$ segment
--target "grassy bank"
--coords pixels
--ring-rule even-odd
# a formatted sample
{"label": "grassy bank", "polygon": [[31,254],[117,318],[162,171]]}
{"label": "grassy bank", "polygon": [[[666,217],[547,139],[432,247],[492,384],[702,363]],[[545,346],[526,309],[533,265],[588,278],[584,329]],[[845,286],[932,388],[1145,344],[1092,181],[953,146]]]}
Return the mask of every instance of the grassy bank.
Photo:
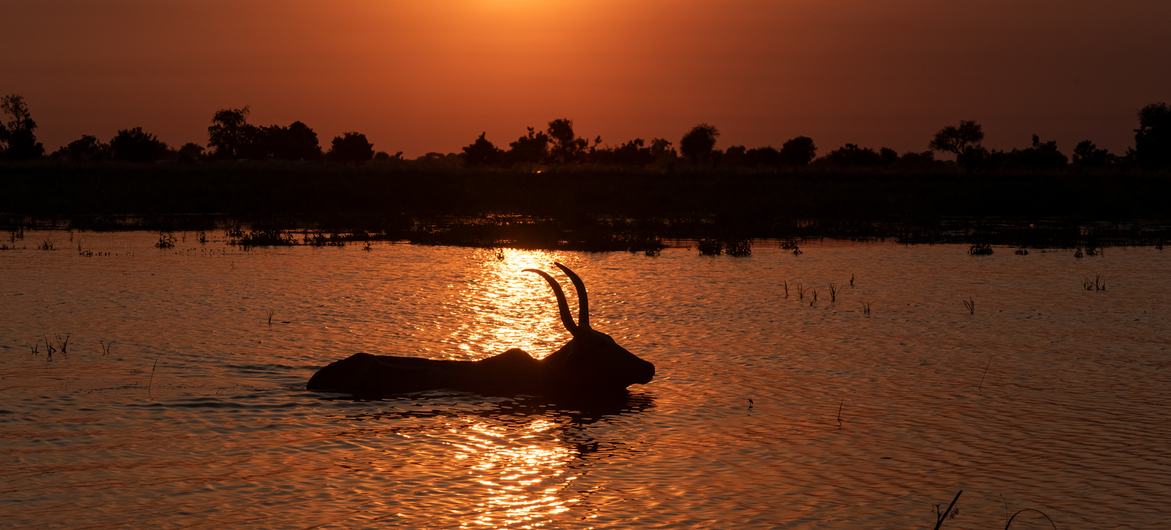
{"label": "grassy bank", "polygon": [[660,238],[707,238],[808,237],[897,238],[910,241],[962,241],[1047,246],[1160,242],[1171,237],[1171,175],[1142,173],[971,173],[934,169],[930,171],[836,170],[759,171],[680,167],[655,169],[568,167],[540,171],[427,167],[413,162],[361,165],[254,163],[123,165],[39,163],[0,166],[0,222],[10,227],[49,223],[81,229],[203,229],[240,223],[251,226],[372,231],[395,239],[487,245],[500,240],[538,245],[567,244],[614,246]]}

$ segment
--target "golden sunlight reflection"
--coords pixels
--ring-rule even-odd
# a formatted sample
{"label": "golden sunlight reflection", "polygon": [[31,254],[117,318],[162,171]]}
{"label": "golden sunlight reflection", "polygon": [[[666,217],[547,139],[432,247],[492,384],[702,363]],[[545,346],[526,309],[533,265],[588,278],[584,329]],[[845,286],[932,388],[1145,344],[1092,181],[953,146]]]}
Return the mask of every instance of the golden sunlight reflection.
{"label": "golden sunlight reflection", "polygon": [[461,307],[471,308],[469,318],[452,331],[450,337],[462,354],[453,354],[455,358],[482,358],[498,354],[513,348],[521,348],[538,359],[548,355],[570,338],[560,321],[555,297],[549,285],[540,276],[523,270],[531,268],[544,270],[561,279],[572,309],[576,315],[576,294],[571,286],[553,266],[553,262],[565,259],[556,252],[535,250],[501,249],[477,252],[476,257],[480,262],[480,269],[459,292]]}
{"label": "golden sunlight reflection", "polygon": [[462,431],[462,440],[454,443],[457,460],[468,461],[473,480],[486,489],[482,502],[471,519],[462,526],[535,528],[547,525],[549,517],[569,510],[577,499],[558,496],[578,478],[569,472],[568,463],[577,455],[553,433],[556,424],[544,419],[535,419],[522,426],[505,428],[468,417]]}

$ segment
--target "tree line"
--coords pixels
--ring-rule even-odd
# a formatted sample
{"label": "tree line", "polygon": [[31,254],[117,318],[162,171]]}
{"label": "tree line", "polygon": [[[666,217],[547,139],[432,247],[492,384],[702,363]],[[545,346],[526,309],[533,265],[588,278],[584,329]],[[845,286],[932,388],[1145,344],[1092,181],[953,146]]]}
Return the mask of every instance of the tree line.
{"label": "tree line", "polygon": [[[637,138],[615,145],[604,145],[600,136],[590,139],[577,135],[571,119],[555,118],[542,131],[532,127],[504,148],[489,140],[484,132],[457,153],[430,153],[418,158],[423,161],[448,161],[470,166],[521,166],[582,164],[641,167],[682,163],[703,167],[795,168],[809,166],[875,168],[919,168],[954,164],[971,171],[1022,170],[1057,170],[1069,167],[1171,169],[1171,105],[1156,102],[1139,110],[1134,146],[1122,154],[1112,153],[1085,139],[1074,147],[1071,158],[1059,150],[1056,142],[1034,135],[1030,146],[1003,151],[985,148],[983,126],[972,120],[941,128],[928,143],[926,151],[901,153],[886,147],[876,149],[849,143],[818,157],[818,149],[812,138],[800,135],[781,143],[781,148],[733,146],[717,148],[719,129],[705,122],[690,129],[675,143],[663,138]],[[107,142],[86,134],[48,155],[36,136],[37,124],[23,98],[17,94],[0,97],[0,158],[10,160],[50,159],[74,162],[131,162],[233,160],[325,161],[343,163],[402,160],[402,152],[392,155],[376,149],[361,132],[348,132],[332,139],[328,150],[323,150],[316,132],[301,120],[288,125],[255,125],[248,122],[249,107],[221,109],[213,114],[206,145],[188,143],[174,149],[141,127],[120,130]],[[954,156],[955,162],[936,160],[936,153]]]}

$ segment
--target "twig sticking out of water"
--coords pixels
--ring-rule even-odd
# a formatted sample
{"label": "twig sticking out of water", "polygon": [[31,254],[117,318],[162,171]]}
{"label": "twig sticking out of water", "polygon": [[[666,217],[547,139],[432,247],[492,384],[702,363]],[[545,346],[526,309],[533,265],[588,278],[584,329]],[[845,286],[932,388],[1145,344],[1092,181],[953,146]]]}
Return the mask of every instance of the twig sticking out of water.
{"label": "twig sticking out of water", "polygon": [[934,530],[939,530],[947,519],[956,517],[960,511],[955,507],[961,495],[963,490],[959,490],[947,508],[947,509],[942,512],[939,511],[939,504],[936,505],[936,513],[937,521],[934,527]]}
{"label": "twig sticking out of water", "polygon": [[871,310],[872,302],[862,302],[863,312],[864,316],[870,316],[871,314]]}
{"label": "twig sticking out of water", "polygon": [[982,390],[982,385],[989,370],[992,360],[992,356],[990,355],[984,371],[978,385],[978,392]]}
{"label": "twig sticking out of water", "polygon": [[970,298],[963,301],[965,308],[969,311],[970,315],[974,315],[975,307],[974,299]]}
{"label": "twig sticking out of water", "polygon": [[844,400],[842,400],[839,405],[839,408],[837,414],[837,421],[839,428],[841,427],[842,423],[842,410],[844,406]]}
{"label": "twig sticking out of water", "polygon": [[1031,512],[1039,514],[1046,519],[1054,530],[1058,528],[1055,522],[1044,512],[1040,510],[1032,508],[1026,508],[1017,511],[1008,519],[1005,526],[1005,530],[1009,530],[1016,517],[1021,514],[1027,512]]}
{"label": "twig sticking out of water", "polygon": [[37,344],[30,344],[29,346],[31,355],[38,355],[39,353],[39,343],[35,343]]}
{"label": "twig sticking out of water", "polygon": [[271,327],[274,314],[274,310],[269,309],[267,312],[267,324]]}
{"label": "twig sticking out of water", "polygon": [[836,303],[837,294],[839,289],[836,283],[830,281],[829,286],[829,290],[831,298],[831,303]]}
{"label": "twig sticking out of water", "polygon": [[799,281],[796,286],[798,291],[799,297],[799,301],[804,301],[805,295],[805,294],[807,290]]}
{"label": "twig sticking out of water", "polygon": [[812,298],[810,303],[810,307],[814,307],[817,304],[818,300],[818,293],[816,289],[812,289]]}
{"label": "twig sticking out of water", "polygon": [[108,356],[112,347],[114,343],[113,341],[107,342],[104,340],[99,340],[100,348],[103,356]]}
{"label": "twig sticking out of water", "polygon": [[852,272],[849,282],[849,286],[852,288],[856,287],[855,286],[855,276]]}
{"label": "twig sticking out of water", "polygon": [[789,285],[786,279],[783,283],[784,293],[785,298],[788,299],[789,297]]}
{"label": "twig sticking out of water", "polygon": [[154,362],[152,367],[152,371],[150,377],[148,381],[148,396],[153,397],[152,394],[153,379],[157,368],[158,359],[156,358]]}

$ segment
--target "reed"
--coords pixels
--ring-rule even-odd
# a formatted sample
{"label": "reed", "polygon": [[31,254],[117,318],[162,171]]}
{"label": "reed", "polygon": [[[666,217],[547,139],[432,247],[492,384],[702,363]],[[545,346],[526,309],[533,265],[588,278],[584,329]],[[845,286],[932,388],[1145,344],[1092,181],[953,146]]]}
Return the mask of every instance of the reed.
{"label": "reed", "polygon": [[789,299],[789,285],[786,279],[783,282],[784,295],[785,299]]}
{"label": "reed", "polygon": [[986,366],[980,379],[978,385],[978,392],[982,391],[982,385],[990,368],[992,360],[992,356],[990,355],[986,364]]}
{"label": "reed", "polygon": [[811,292],[811,296],[810,307],[815,307],[818,301],[818,293],[816,289],[812,289]]}
{"label": "reed", "polygon": [[63,355],[68,355],[68,348],[71,338],[71,334],[66,333],[64,336],[60,335],[55,336],[58,343],[58,348]]}
{"label": "reed", "polygon": [[804,301],[807,290],[802,283],[798,282],[796,286],[798,293],[799,301]]}
{"label": "reed", "polygon": [[862,302],[863,313],[866,317],[871,315],[872,302]]}
{"label": "reed", "polygon": [[855,286],[855,276],[852,272],[851,275],[849,282],[849,286],[852,288],[856,287]]}
{"label": "reed", "polygon": [[39,245],[38,243],[37,250],[50,251],[56,250],[54,244],[50,239],[44,239]]}
{"label": "reed", "polygon": [[837,296],[839,289],[836,283],[830,281],[829,286],[829,290],[831,298],[831,304],[836,302]]}
{"label": "reed", "polygon": [[969,315],[974,315],[975,309],[975,304],[974,299],[970,298],[963,300],[964,307],[969,311]]}
{"label": "reed", "polygon": [[272,327],[272,322],[274,315],[274,310],[270,309],[268,310],[267,311],[267,322],[268,326]]}
{"label": "reed", "polygon": [[100,350],[103,356],[108,356],[112,347],[114,343],[113,341],[108,342],[104,340],[99,340]]}
{"label": "reed", "polygon": [[153,379],[155,375],[157,368],[158,359],[156,358],[152,366],[152,370],[148,382],[148,396],[153,397],[152,391],[153,383]]}
{"label": "reed", "polygon": [[1083,290],[1088,291],[1106,291],[1106,281],[1099,275],[1095,275],[1092,281],[1087,277],[1083,279]]}

